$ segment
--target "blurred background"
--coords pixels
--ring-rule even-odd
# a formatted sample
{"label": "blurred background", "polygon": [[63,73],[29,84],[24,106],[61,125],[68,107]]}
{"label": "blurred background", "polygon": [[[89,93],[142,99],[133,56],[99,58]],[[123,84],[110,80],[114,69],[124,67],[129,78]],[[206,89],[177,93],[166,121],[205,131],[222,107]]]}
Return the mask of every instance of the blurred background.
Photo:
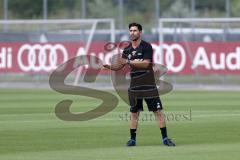
{"label": "blurred background", "polygon": [[240,16],[240,4],[238,0],[210,0],[212,1],[204,0],[152,0],[148,1],[128,0],[37,0],[33,1],[29,0],[1,0],[0,3],[1,8],[0,9],[1,18],[5,20],[20,19],[73,19],[106,18],[114,18],[116,25],[116,29],[126,29],[126,26],[129,22],[136,21],[140,23],[144,23],[145,30],[150,31],[157,25],[158,18],[210,18],[225,17],[227,18]]}
{"label": "blurred background", "polygon": [[[22,86],[22,83],[31,84],[35,86],[47,85],[49,75],[54,68],[71,57],[83,54],[91,54],[100,56],[102,60],[109,61],[108,54],[104,49],[104,45],[108,42],[117,42],[128,40],[128,24],[131,22],[137,22],[143,25],[144,29],[143,39],[152,43],[155,54],[154,59],[156,63],[161,63],[167,66],[169,73],[163,78],[176,86],[195,87],[211,86],[215,85],[219,87],[238,86],[239,82],[240,64],[240,20],[240,4],[238,0],[154,0],[147,1],[129,0],[16,0],[0,0],[0,16],[2,19],[0,22],[0,75],[2,87]],[[48,56],[56,44],[60,44],[63,49],[55,48],[56,56],[54,61]],[[72,79],[76,85],[81,79],[82,71],[78,71]],[[107,74],[103,72],[102,75],[101,83],[109,82],[106,77]],[[43,48],[48,44],[53,46],[49,49]],[[39,56],[39,50],[44,52],[43,57]],[[41,45],[36,47],[37,44]]]}

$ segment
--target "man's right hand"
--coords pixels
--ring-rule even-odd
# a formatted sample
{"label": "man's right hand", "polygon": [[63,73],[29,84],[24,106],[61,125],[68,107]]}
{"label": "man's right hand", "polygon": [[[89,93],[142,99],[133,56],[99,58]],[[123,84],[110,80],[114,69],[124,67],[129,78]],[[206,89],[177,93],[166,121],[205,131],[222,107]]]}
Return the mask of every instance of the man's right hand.
{"label": "man's right hand", "polygon": [[111,66],[107,64],[103,64],[102,70],[103,69],[110,69],[111,67]]}

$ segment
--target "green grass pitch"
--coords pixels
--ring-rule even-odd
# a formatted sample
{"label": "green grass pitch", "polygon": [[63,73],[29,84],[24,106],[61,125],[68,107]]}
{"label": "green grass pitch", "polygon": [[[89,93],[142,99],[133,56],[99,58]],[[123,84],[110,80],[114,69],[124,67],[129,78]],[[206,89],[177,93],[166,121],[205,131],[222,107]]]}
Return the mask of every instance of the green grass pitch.
{"label": "green grass pitch", "polygon": [[101,102],[98,100],[82,97],[61,94],[50,90],[38,89],[0,89],[0,160],[7,160],[87,160],[85,159],[94,160],[154,160],[158,159],[197,160],[207,159],[212,160],[227,159],[236,160],[240,160],[240,92],[220,91],[173,91],[168,94],[162,96],[162,99],[167,120],[168,132],[170,139],[171,137],[178,146],[174,148],[169,148],[162,145],[160,131],[156,124],[145,107],[145,110],[140,118],[139,127],[137,137],[137,146],[129,148],[125,146],[129,136],[128,119],[127,117],[129,108],[122,100],[115,110],[99,118],[93,120],[82,122],[68,122],[60,120],[55,116],[54,109],[56,104],[61,100],[69,98],[74,100],[72,108],[72,112],[81,112],[92,109]]}

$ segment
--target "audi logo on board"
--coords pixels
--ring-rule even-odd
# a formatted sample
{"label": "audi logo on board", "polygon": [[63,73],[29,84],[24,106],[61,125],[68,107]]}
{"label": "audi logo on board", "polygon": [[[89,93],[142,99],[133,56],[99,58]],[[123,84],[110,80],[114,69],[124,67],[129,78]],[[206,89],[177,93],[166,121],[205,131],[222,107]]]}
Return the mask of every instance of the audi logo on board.
{"label": "audi logo on board", "polygon": [[[163,58],[165,61],[166,66],[170,71],[175,72],[179,72],[185,67],[186,61],[186,53],[184,49],[181,45],[174,43],[170,45],[166,44],[164,44],[160,46],[158,46],[154,44],[152,44],[153,50],[154,48],[155,52],[153,59],[156,60],[153,62],[160,64],[164,64]],[[175,64],[176,58],[175,59],[177,53],[178,54],[180,55],[180,62],[177,64]],[[166,54],[163,54],[164,53]]]}
{"label": "audi logo on board", "polygon": [[[25,45],[22,45],[18,52],[17,59],[18,64],[21,69],[26,72],[31,71],[39,72],[40,71],[45,71],[47,72],[56,69],[57,65],[58,65],[68,60],[68,53],[66,49],[63,45],[59,44],[43,44],[45,45],[36,44],[32,45],[28,44],[23,44]],[[62,56],[63,57],[61,62],[58,62],[60,56]],[[26,62],[23,62],[24,60],[23,56],[26,56],[25,61]]]}

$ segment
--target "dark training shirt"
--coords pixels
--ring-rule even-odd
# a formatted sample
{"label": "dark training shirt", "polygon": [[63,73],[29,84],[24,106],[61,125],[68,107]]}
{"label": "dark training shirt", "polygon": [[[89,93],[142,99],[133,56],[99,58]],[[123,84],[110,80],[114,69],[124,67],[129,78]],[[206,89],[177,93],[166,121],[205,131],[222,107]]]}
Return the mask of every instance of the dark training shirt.
{"label": "dark training shirt", "polygon": [[[155,86],[154,72],[153,71],[152,64],[150,64],[148,68],[144,69],[140,69],[130,65],[131,71],[131,87],[137,87],[144,88],[148,86]],[[140,59],[142,60],[149,59],[151,63],[153,58],[153,50],[151,44],[147,42],[142,40],[137,48],[134,49],[131,44],[123,50],[122,58],[131,60]]]}

